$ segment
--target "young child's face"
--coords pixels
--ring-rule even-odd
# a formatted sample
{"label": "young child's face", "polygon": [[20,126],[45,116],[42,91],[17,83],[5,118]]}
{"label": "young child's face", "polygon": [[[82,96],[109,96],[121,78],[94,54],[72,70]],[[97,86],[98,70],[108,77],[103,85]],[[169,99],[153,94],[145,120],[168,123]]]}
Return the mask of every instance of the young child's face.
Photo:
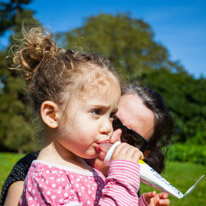
{"label": "young child's face", "polygon": [[65,113],[60,129],[60,137],[58,138],[61,145],[72,153],[83,158],[88,159],[94,158],[98,157],[99,153],[98,149],[99,145],[102,141],[109,140],[112,134],[113,130],[112,124],[113,118],[117,110],[120,97],[120,90],[119,86],[115,86],[112,82],[108,89],[102,88],[105,92],[100,92],[86,91],[82,94],[83,98],[75,97],[74,98],[71,103],[68,107]]}

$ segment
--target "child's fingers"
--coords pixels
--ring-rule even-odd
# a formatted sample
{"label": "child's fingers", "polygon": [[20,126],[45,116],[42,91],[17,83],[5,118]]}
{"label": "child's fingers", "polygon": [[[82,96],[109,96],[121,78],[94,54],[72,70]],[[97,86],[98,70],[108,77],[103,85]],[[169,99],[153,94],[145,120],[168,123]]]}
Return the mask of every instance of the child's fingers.
{"label": "child's fingers", "polygon": [[164,192],[160,193],[158,195],[160,199],[167,199],[168,198],[168,194]]}
{"label": "child's fingers", "polygon": [[154,191],[152,192],[144,193],[144,198],[148,205],[149,206],[168,206],[170,205],[170,201],[168,198],[167,200],[168,194],[164,192],[162,193],[156,194],[156,192]]}
{"label": "child's fingers", "polygon": [[127,158],[126,155],[128,152],[128,148],[130,148],[130,147],[129,145],[125,143],[122,143],[118,145],[115,149],[113,154],[112,159],[118,159]]}
{"label": "child's fingers", "polygon": [[143,160],[144,159],[144,155],[143,154],[139,149],[133,148],[133,150],[130,150],[130,154],[131,153],[134,155],[132,156],[136,161],[134,162],[138,162],[139,159]]}
{"label": "child's fingers", "polygon": [[113,154],[112,159],[129,160],[129,161],[138,162],[139,159],[143,159],[143,153],[138,149],[126,143],[122,143],[118,145],[115,149]]}
{"label": "child's fingers", "polygon": [[118,145],[117,146],[114,151],[113,156],[124,156],[127,152],[128,149],[130,145],[129,145],[126,143],[122,143]]}
{"label": "child's fingers", "polygon": [[166,198],[168,198],[168,194],[164,192],[158,194],[159,198],[159,200],[157,202],[156,206],[169,206],[170,204],[170,200]]}
{"label": "child's fingers", "polygon": [[135,162],[139,162],[137,161],[141,158],[142,160],[143,156],[143,153],[137,148],[128,144],[124,143],[123,142],[123,146],[120,152],[122,152],[123,155],[128,159],[128,158],[132,158]]}
{"label": "child's fingers", "polygon": [[144,193],[144,197],[147,198],[147,197],[150,198],[154,197],[156,195],[156,191],[151,191],[153,192]]}
{"label": "child's fingers", "polygon": [[156,206],[169,206],[170,204],[170,200],[168,199],[161,199],[157,202]]}
{"label": "child's fingers", "polygon": [[144,193],[143,196],[144,194],[144,198],[149,205],[151,198],[155,197],[156,193],[156,191],[154,191],[152,192]]}

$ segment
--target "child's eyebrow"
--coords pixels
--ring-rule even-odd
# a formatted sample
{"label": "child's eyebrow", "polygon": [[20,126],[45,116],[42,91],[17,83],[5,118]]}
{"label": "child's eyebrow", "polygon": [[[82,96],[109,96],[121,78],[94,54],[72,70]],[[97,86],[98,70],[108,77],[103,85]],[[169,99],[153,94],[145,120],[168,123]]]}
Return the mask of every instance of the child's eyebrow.
{"label": "child's eyebrow", "polygon": [[[94,108],[92,107],[96,108],[95,107],[103,109],[109,109],[111,106],[108,104],[103,104],[99,103],[101,104],[90,104],[89,107]],[[112,111],[116,113],[118,111],[118,107],[115,107],[115,109],[114,107]]]}
{"label": "child's eyebrow", "polygon": [[105,108],[106,109],[110,107],[110,105],[102,104],[90,104],[89,107],[94,107]]}

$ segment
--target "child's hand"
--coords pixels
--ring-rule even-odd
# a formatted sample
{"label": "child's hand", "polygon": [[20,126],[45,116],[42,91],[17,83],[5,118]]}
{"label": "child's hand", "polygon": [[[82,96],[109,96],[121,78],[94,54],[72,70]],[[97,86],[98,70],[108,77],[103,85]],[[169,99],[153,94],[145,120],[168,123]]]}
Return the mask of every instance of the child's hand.
{"label": "child's hand", "polygon": [[131,161],[137,163],[139,159],[143,159],[144,157],[142,152],[137,148],[126,143],[122,143],[118,145],[117,146],[114,151],[111,159],[113,160],[115,159],[122,160],[126,160]]}
{"label": "child's hand", "polygon": [[145,199],[148,205],[149,206],[166,206],[170,205],[170,200],[168,198],[168,194],[164,192],[162,193],[156,194],[156,192],[155,191],[151,192],[142,194],[144,195],[144,199]]}

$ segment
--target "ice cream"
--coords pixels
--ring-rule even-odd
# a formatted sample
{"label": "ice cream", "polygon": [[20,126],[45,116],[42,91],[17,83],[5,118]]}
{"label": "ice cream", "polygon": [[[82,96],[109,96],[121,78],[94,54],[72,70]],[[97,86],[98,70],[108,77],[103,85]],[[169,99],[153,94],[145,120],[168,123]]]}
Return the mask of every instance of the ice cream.
{"label": "ice cream", "polygon": [[[196,186],[199,182],[204,176],[203,174],[199,179],[198,179],[194,185],[187,190],[185,194],[183,194],[170,183],[157,172],[142,160],[139,160],[140,168],[140,180],[141,182],[151,186],[161,191],[167,192],[169,194],[175,197],[180,199],[188,195]],[[100,144],[100,148],[106,155],[104,161],[105,165],[109,165],[111,160],[112,155],[117,145],[121,143],[120,141],[116,142],[117,143],[112,144],[108,142]]]}

